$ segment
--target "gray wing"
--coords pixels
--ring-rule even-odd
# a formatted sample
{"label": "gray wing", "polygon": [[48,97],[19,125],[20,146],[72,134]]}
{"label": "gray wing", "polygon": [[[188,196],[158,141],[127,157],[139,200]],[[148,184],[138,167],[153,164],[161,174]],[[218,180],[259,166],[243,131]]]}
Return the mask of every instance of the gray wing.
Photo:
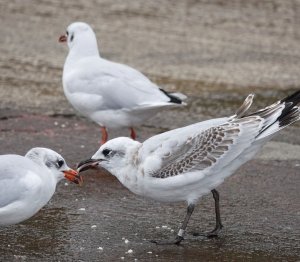
{"label": "gray wing", "polygon": [[92,107],[94,111],[108,109],[130,109],[143,106],[160,105],[169,105],[170,98],[161,91],[158,86],[152,82],[142,74],[136,70],[125,65],[120,64],[97,58],[93,60],[85,60],[69,73],[65,75],[65,79],[64,83],[68,91],[74,98],[80,106],[84,108],[86,105],[81,105],[83,98],[88,104],[88,108]]}
{"label": "gray wing", "polygon": [[32,175],[36,174],[28,170],[29,165],[28,160],[23,157],[14,155],[4,155],[0,157],[0,209],[12,203],[21,199],[27,193],[29,188],[32,187],[31,183],[36,183],[36,180],[32,181]]}
{"label": "gray wing", "polygon": [[188,138],[185,142],[175,149],[172,147],[172,152],[164,153],[161,157],[161,164],[159,169],[150,172],[150,176],[158,178],[165,178],[195,171],[207,170],[220,165],[225,166],[239,155],[252,144],[260,130],[262,125],[262,119],[259,117],[249,117],[241,119],[235,119],[219,126],[211,127],[192,138]]}

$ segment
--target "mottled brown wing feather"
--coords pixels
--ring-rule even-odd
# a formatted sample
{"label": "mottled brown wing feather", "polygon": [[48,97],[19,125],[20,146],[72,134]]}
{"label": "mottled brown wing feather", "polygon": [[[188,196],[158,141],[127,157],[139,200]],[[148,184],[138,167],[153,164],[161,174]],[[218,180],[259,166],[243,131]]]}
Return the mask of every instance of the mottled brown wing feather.
{"label": "mottled brown wing feather", "polygon": [[195,170],[203,170],[211,166],[223,155],[228,151],[230,146],[238,136],[240,132],[239,123],[232,122],[219,126],[210,128],[198,135],[193,138],[189,139],[184,147],[189,149],[187,150],[183,150],[182,154],[177,157],[177,159],[172,159],[172,161],[168,161],[168,155],[162,160],[167,163],[159,170],[152,173],[151,176],[158,178],[165,178],[177,175]]}

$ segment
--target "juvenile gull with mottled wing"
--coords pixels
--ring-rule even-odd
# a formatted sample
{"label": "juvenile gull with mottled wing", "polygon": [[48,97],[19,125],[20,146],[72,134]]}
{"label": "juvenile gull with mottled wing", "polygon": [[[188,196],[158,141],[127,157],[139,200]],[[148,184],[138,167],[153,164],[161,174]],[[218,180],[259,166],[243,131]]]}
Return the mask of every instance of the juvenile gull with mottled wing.
{"label": "juvenile gull with mottled wing", "polygon": [[300,90],[293,94],[263,109],[251,114],[247,113],[253,99],[253,95],[249,95],[234,116],[209,120],[160,134],[152,137],[142,143],[122,137],[111,140],[102,146],[89,160],[83,161],[78,165],[78,170],[82,171],[92,166],[101,166],[117,177],[120,182],[130,190],[136,194],[144,196],[160,201],[172,202],[177,201],[186,201],[188,205],[186,217],[174,241],[160,242],[155,243],[172,243],[179,244],[183,239],[187,224],[196,204],[200,197],[212,191],[215,200],[216,218],[216,227],[213,233],[217,233],[222,227],[219,208],[219,195],[215,188],[221,184],[225,178],[231,175],[244,163],[254,157],[261,147],[283,128],[300,119]]}

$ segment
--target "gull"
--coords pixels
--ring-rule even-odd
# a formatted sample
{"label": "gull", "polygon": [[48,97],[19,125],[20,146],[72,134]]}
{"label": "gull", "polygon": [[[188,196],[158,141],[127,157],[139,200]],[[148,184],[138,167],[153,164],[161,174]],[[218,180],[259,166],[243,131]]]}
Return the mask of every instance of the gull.
{"label": "gull", "polygon": [[125,137],[115,138],[102,145],[96,153],[90,159],[79,162],[77,171],[81,172],[89,168],[102,167],[107,170],[113,175],[126,187],[133,193],[159,201],[170,202],[185,201],[187,205],[187,212],[184,220],[175,239],[171,241],[153,241],[158,244],[179,244],[183,239],[189,219],[200,197],[212,191],[217,205],[219,200],[219,195],[215,189],[228,177],[234,173],[240,166],[255,156],[262,146],[282,129],[300,119],[300,90],[293,94],[273,104],[254,113],[247,113],[253,101],[253,94],[249,95],[234,116],[213,119],[201,122],[154,136],[141,143]]}
{"label": "gull", "polygon": [[6,226],[19,223],[30,218],[40,210],[50,200],[56,189],[56,185],[61,179],[65,178],[77,184],[82,184],[82,179],[75,170],[69,168],[62,156],[50,149],[36,147],[38,148],[33,148],[24,156],[12,154],[0,155],[0,226]]}
{"label": "gull", "polygon": [[129,127],[131,132],[130,136],[134,139],[137,137],[133,127],[142,124],[155,114],[163,109],[186,104],[182,100],[187,97],[180,93],[169,93],[160,88],[140,72],[126,65],[113,62],[102,58],[99,54],[97,42],[95,34],[93,30],[88,24],[81,22],[74,22],[68,26],[66,33],[59,38],[59,42],[67,42],[69,49],[68,55],[64,64],[63,73],[63,87],[66,98],[78,112],[100,125],[102,136],[101,144],[105,143],[108,138],[107,128],[112,128]]}

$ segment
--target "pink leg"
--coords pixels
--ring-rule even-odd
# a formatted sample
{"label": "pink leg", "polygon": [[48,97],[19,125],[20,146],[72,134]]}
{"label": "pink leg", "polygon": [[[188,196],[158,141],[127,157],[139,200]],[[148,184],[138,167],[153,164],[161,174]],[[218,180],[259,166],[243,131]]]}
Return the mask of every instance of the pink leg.
{"label": "pink leg", "polygon": [[105,127],[101,127],[101,132],[102,136],[100,144],[102,145],[107,142],[108,138],[108,134],[106,128]]}
{"label": "pink leg", "polygon": [[135,131],[131,126],[130,131],[130,137],[134,140],[136,140],[136,132]]}

